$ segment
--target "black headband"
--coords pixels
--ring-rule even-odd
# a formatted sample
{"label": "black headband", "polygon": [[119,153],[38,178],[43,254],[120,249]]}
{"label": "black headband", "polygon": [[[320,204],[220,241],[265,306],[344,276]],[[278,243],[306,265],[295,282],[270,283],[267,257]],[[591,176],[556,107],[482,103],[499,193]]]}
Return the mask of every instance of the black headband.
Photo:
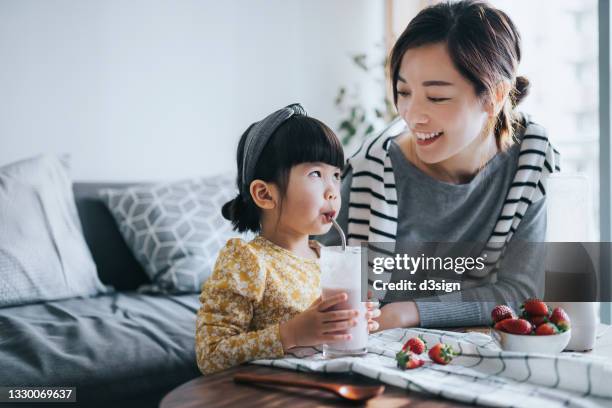
{"label": "black headband", "polygon": [[240,189],[241,194],[246,198],[250,195],[249,191],[250,185],[254,178],[255,167],[265,146],[280,125],[295,114],[306,116],[306,112],[302,106],[296,103],[276,111],[266,117],[262,120],[253,124],[247,134],[244,147],[242,166],[242,185]]}

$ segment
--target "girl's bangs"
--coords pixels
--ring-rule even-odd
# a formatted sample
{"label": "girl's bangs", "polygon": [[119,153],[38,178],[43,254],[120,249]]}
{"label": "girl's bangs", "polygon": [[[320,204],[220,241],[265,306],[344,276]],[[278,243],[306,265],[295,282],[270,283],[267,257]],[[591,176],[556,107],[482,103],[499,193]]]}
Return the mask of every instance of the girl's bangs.
{"label": "girl's bangs", "polygon": [[283,163],[283,167],[288,169],[295,165],[307,162],[322,162],[342,169],[344,165],[344,154],[342,146],[335,134],[329,127],[316,119],[304,116],[298,116],[288,120],[282,127],[277,130],[277,134],[275,138],[278,147],[277,152],[279,161]]}

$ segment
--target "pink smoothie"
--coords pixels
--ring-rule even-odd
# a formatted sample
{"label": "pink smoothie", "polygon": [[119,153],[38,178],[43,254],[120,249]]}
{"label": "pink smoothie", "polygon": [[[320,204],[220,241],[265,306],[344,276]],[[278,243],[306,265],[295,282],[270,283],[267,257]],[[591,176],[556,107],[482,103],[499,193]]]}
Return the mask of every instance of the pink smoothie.
{"label": "pink smoothie", "polygon": [[[327,287],[322,287],[322,294],[323,300],[340,293],[347,293],[348,297],[347,301],[338,304],[328,310],[345,310],[350,309],[357,310],[359,314],[355,319],[358,323],[347,331],[353,337],[349,340],[331,343],[326,347],[331,350],[344,351],[363,351],[367,348],[368,336],[367,320],[365,316],[366,310],[365,303],[361,301],[361,295],[359,287],[349,288]],[[338,332],[346,334],[347,330]]]}

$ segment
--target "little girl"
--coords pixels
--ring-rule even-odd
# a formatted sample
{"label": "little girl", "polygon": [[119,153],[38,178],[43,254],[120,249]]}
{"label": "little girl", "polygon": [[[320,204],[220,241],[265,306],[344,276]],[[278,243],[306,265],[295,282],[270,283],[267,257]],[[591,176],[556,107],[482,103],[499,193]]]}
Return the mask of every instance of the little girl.
{"label": "little girl", "polygon": [[381,312],[370,302],[366,316],[359,316],[356,310],[327,311],[333,306],[346,300],[346,292],[322,301],[320,295],[319,246],[308,237],[326,233],[340,207],[340,175],[344,160],[342,147],[332,130],[318,120],[309,117],[298,103],[277,111],[250,126],[240,139],[237,155],[239,195],[223,206],[222,213],[239,232],[250,231],[260,234],[249,243],[239,239],[230,239],[219,254],[213,273],[203,287],[200,299],[202,305],[198,313],[196,325],[196,352],[199,369],[206,375],[250,360],[282,357],[288,349],[299,346],[312,346],[350,339],[347,329],[357,324],[356,319],[369,319],[369,330],[377,330],[378,324],[373,319]]}

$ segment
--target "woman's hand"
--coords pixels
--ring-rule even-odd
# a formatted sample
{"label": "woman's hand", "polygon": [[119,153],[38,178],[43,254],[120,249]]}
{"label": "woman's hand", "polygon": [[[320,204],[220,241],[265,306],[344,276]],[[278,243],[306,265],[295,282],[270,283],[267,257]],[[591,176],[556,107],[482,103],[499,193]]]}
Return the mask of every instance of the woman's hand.
{"label": "woman's hand", "polygon": [[374,319],[378,319],[381,315],[381,311],[379,308],[379,302],[372,299],[372,291],[368,289],[368,302],[366,302],[366,310],[367,308],[366,317],[368,320],[368,329],[370,333],[376,332],[379,328],[379,322]]}
{"label": "woman's hand", "polygon": [[324,301],[320,297],[306,310],[290,320],[280,324],[280,339],[285,351],[293,347],[314,346],[325,343],[327,344],[350,339],[351,335],[341,332],[350,328],[357,324],[355,319],[359,312],[355,310],[347,310],[327,311],[332,307],[347,300],[349,296],[345,293],[339,293]]}
{"label": "woman's hand", "polygon": [[379,327],[379,323],[376,319],[381,316],[381,312],[378,302],[367,301],[366,304],[367,311],[366,313],[366,317],[368,320],[368,331],[371,333],[378,331]]}
{"label": "woman's hand", "polygon": [[381,314],[378,320],[379,326],[379,330],[383,330],[401,327],[403,328],[408,327],[412,327],[420,325],[420,319],[416,303],[411,301],[406,301],[404,302],[396,302],[387,304],[380,309]]}

